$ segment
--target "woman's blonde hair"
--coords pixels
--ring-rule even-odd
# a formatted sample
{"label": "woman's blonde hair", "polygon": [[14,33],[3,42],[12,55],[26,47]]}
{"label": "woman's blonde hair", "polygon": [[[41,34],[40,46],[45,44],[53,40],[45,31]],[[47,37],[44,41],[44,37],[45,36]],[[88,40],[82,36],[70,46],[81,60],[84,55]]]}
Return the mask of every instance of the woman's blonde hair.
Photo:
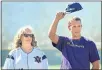
{"label": "woman's blonde hair", "polygon": [[20,28],[17,33],[15,37],[14,38],[14,47],[17,48],[22,46],[22,44],[21,37],[23,33],[24,35],[25,30],[27,29],[31,30],[33,34],[32,39],[31,45],[34,47],[36,46],[37,48],[37,41],[35,41],[35,38],[32,27],[30,26],[27,26]]}

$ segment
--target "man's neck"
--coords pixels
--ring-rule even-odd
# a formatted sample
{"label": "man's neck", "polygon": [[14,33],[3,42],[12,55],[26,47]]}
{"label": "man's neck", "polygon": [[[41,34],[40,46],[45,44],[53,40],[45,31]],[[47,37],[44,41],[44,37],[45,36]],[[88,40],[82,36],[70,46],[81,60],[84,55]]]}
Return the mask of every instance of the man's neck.
{"label": "man's neck", "polygon": [[72,36],[72,39],[80,39],[81,38],[81,34],[80,36]]}

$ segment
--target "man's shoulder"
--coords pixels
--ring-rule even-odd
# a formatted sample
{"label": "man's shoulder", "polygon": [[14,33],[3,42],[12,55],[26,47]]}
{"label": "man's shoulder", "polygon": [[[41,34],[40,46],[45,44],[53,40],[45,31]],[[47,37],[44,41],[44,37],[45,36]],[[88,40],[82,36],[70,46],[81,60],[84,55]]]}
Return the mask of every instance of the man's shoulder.
{"label": "man's shoulder", "polygon": [[83,42],[89,43],[93,43],[95,42],[85,37],[83,37],[81,38],[85,41]]}

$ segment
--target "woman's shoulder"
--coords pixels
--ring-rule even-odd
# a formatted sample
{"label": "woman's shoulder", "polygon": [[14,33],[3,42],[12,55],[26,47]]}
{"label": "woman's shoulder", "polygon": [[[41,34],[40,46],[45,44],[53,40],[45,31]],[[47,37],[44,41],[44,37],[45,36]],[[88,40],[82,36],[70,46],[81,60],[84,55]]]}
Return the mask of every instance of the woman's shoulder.
{"label": "woman's shoulder", "polygon": [[44,51],[39,48],[40,47],[35,47],[34,50],[35,51],[38,53],[40,53],[44,54]]}
{"label": "woman's shoulder", "polygon": [[16,48],[12,49],[9,53],[9,55],[14,55],[19,49],[20,48]]}
{"label": "woman's shoulder", "polygon": [[42,51],[41,48],[37,47],[34,47],[34,50],[38,51]]}

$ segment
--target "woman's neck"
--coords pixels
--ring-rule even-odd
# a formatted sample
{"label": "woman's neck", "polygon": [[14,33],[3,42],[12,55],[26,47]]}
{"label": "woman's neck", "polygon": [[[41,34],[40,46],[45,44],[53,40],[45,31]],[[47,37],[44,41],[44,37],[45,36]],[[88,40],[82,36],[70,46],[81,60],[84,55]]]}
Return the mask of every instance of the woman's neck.
{"label": "woman's neck", "polygon": [[31,44],[25,44],[23,45],[22,43],[22,47],[20,48],[22,48],[24,52],[29,53],[32,51],[33,47],[32,48]]}

